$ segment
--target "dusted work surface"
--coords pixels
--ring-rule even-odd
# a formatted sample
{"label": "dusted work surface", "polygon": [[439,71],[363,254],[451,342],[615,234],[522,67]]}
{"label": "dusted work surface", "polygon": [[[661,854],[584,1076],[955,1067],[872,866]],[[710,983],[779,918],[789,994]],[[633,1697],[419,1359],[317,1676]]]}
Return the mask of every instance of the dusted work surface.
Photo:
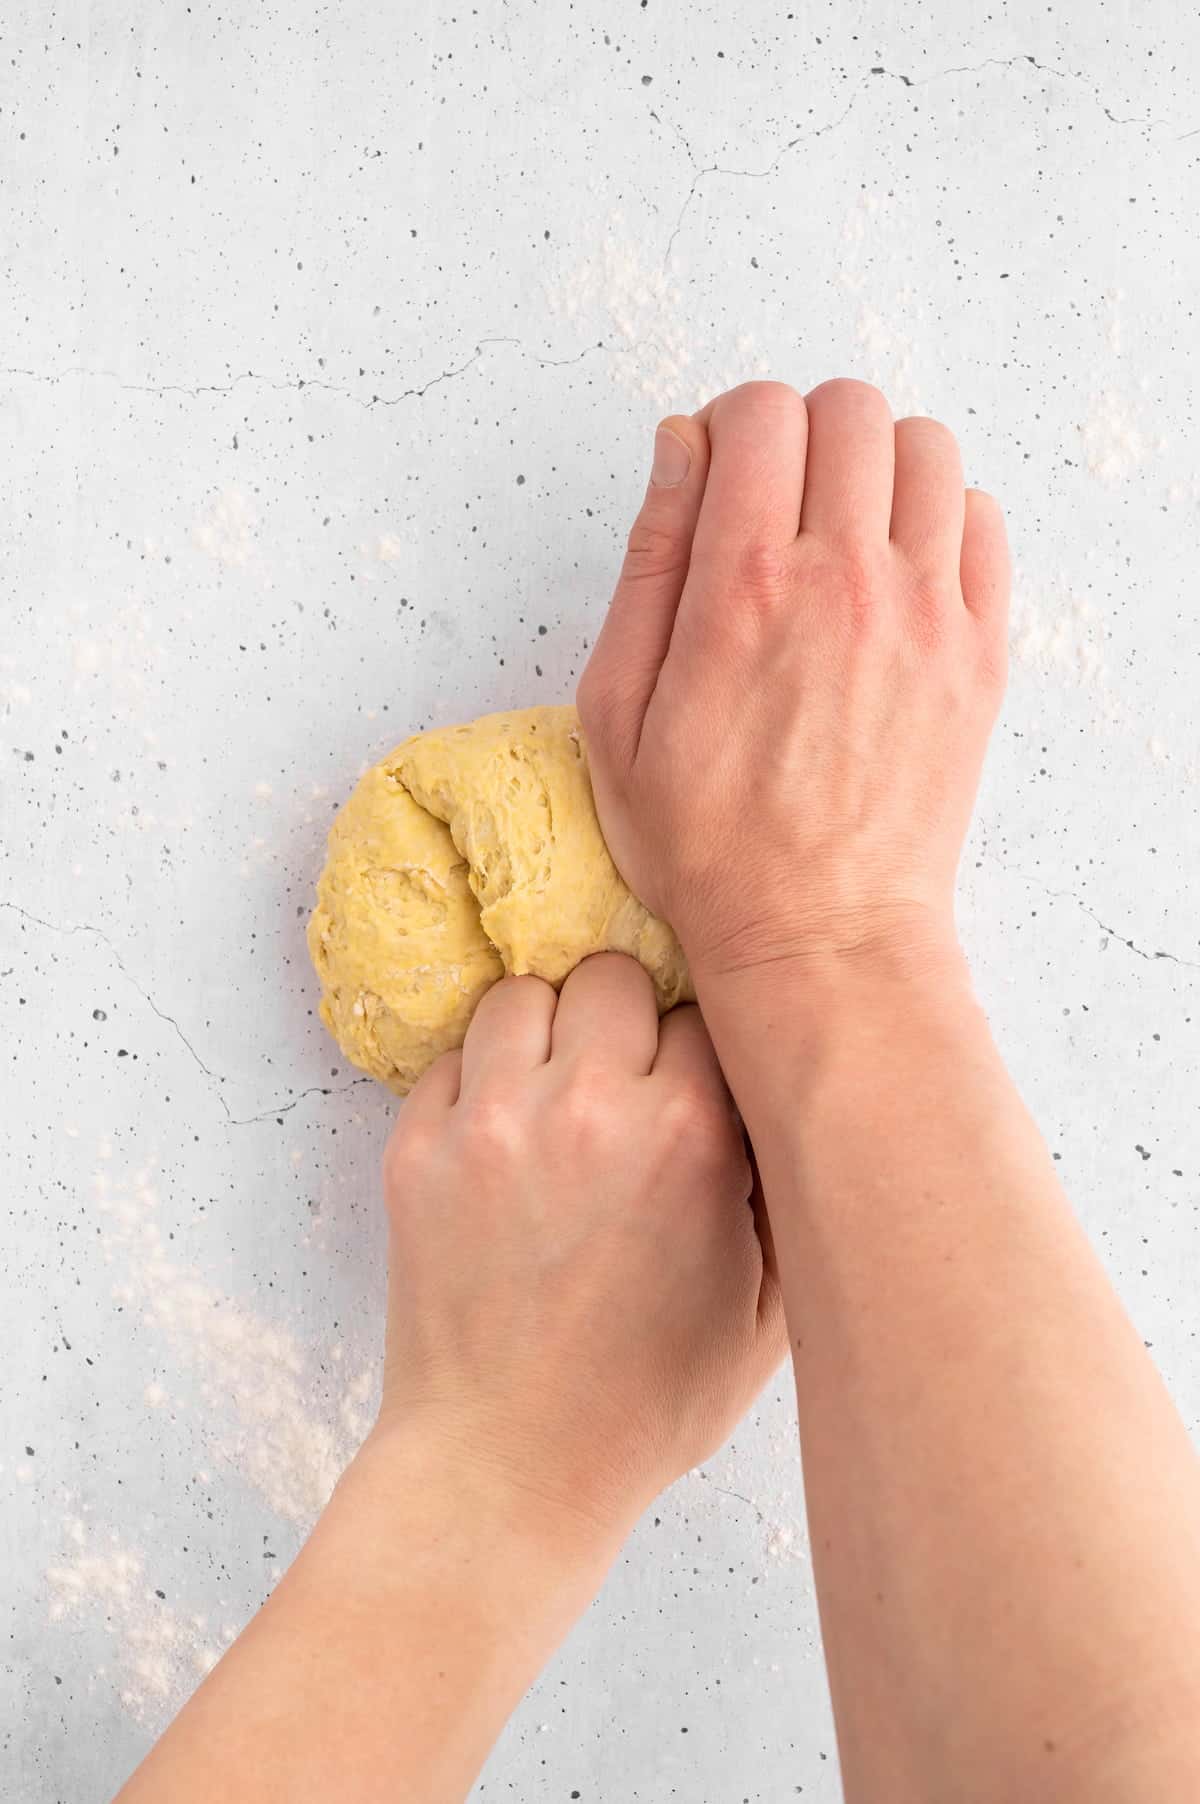
{"label": "dusted work surface", "polygon": [[[937,412],[959,430],[969,476],[1005,498],[1017,563],[1012,682],[963,869],[961,921],[996,1028],[1086,1224],[1193,1429],[1200,1414],[1200,985],[1196,565],[1200,518],[1194,386],[1200,27],[1173,5],[1014,7],[976,28],[961,8],[599,5],[405,9],[16,3],[4,27],[3,633],[0,637],[0,924],[3,1657],[0,1792],[25,1804],[77,1804],[106,1795],[273,1583],[370,1419],[381,1330],[382,1251],[375,1166],[395,1100],[342,1064],[320,1026],[303,934],[330,816],[364,768],[413,730],[492,709],[568,699],[601,616],[661,414],[765,371],[805,387],[834,372],[878,380],[898,410]],[[477,1791],[486,1799],[833,1802],[838,1784],[784,1377],[726,1450],[671,1491],[639,1528],[602,1596],[520,1710]]]}

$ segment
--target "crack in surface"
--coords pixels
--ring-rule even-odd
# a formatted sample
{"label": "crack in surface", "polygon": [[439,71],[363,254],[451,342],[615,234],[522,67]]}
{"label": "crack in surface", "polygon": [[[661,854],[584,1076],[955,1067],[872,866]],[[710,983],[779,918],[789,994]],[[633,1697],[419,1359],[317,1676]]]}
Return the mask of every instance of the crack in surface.
{"label": "crack in surface", "polygon": [[[1148,129],[1158,126],[1169,127],[1172,122],[1158,117],[1116,115],[1104,100],[1101,88],[1084,71],[1067,69],[1042,62],[1029,53],[1019,53],[1013,56],[987,58],[976,64],[952,66],[923,77],[912,77],[882,66],[874,66],[870,72],[872,76],[882,75],[899,81],[908,88],[924,87],[953,75],[981,73],[992,67],[1010,69],[1026,65],[1060,80],[1074,81],[1085,87],[1109,120],[1118,125],[1133,125]],[[1179,137],[1191,136],[1190,132]]]}
{"label": "crack in surface", "polygon": [[702,1469],[696,1468],[693,1475],[722,1495],[738,1501],[747,1507],[753,1512],[760,1524],[767,1525],[767,1519],[764,1513],[752,1498],[720,1484]]}
{"label": "crack in surface", "polygon": [[1038,889],[1052,898],[1068,900],[1089,917],[1109,936],[1137,956],[1148,962],[1169,962],[1186,969],[1200,970],[1200,960],[1189,959],[1164,949],[1147,950],[1121,930],[1109,924],[1081,897],[1073,891],[1055,888],[1036,877],[1021,871],[990,853],[982,852],[980,858],[1020,881]]}
{"label": "crack in surface", "polygon": [[234,1126],[248,1125],[278,1118],[294,1109],[309,1095],[334,1096],[343,1094],[356,1087],[375,1082],[371,1077],[365,1075],[351,1079],[341,1086],[310,1085],[298,1093],[290,1101],[245,1118],[229,1117],[229,1125]]}
{"label": "crack in surface", "polygon": [[764,179],[772,174],[783,158],[801,143],[825,135],[841,126],[850,115],[869,78],[863,78],[856,86],[842,112],[823,124],[803,131],[780,146],[768,164],[762,169],[739,169],[716,163],[700,166],[687,138],[673,121],[662,119],[656,112],[651,115],[659,123],[665,123],[673,129],[693,166],[693,180],[679,210],[663,253],[662,272],[666,273],[674,246],[689,208],[702,182],[709,176],[718,175],[750,179]]}
{"label": "crack in surface", "polygon": [[[104,930],[92,924],[80,923],[68,926],[48,920],[8,900],[0,902],[0,911],[12,912],[25,921],[63,937],[72,937],[83,934],[93,936],[105,946],[121,975],[157,1017],[172,1029],[198,1068],[215,1085],[223,1085],[227,1080],[205,1062],[176,1018],[160,1007],[129,970],[119,950]],[[230,1126],[241,1126],[275,1118],[289,1112],[310,1095],[338,1095],[373,1080],[363,1075],[340,1086],[311,1085],[287,1100],[246,1118],[234,1117],[220,1088],[214,1092]]]}
{"label": "crack in surface", "polygon": [[[1027,66],[1060,80],[1074,81],[1085,87],[1109,120],[1118,126],[1137,126],[1147,131],[1155,127],[1170,127],[1173,121],[1155,117],[1121,116],[1114,113],[1104,99],[1101,88],[1083,71],[1064,69],[1042,62],[1025,52],[1008,57],[993,57],[971,65],[954,66],[916,78],[876,64],[857,83],[844,109],[825,124],[805,130],[785,142],[763,169],[737,169],[715,162],[701,166],[684,131],[672,120],[652,111],[650,116],[659,124],[670,128],[692,165],[693,177],[668,238],[661,267],[665,274],[674,246],[690,206],[702,182],[713,174],[761,180],[770,175],[789,152],[805,141],[825,135],[839,128],[848,119],[864,89],[878,76],[894,79],[908,88],[924,87],[959,74],[981,73],[992,67],[1011,69]],[[1178,134],[1175,142],[1200,134],[1200,126]]]}
{"label": "crack in surface", "polygon": [[610,346],[601,339],[564,358],[552,358],[530,351],[521,339],[506,334],[477,339],[472,355],[463,362],[434,374],[422,383],[404,389],[393,395],[375,393],[366,398],[347,387],[314,376],[282,381],[252,370],[237,373],[226,383],[140,383],[124,381],[115,370],[73,366],[60,371],[41,372],[22,366],[3,366],[0,375],[26,379],[52,386],[74,378],[112,382],[120,392],[164,396],[175,393],[197,399],[204,395],[228,395],[246,383],[280,392],[319,390],[342,397],[367,411],[375,407],[394,407],[410,399],[419,399],[436,387],[464,375],[479,362],[490,345],[515,345],[523,355],[541,367],[561,367],[578,362],[602,349],[619,355],[628,347]]}

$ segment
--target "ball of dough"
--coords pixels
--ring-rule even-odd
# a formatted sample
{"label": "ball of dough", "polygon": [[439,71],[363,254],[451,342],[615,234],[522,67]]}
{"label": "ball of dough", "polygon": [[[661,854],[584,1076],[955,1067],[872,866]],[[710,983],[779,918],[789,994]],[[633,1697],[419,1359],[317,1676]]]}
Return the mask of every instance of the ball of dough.
{"label": "ball of dough", "polygon": [[682,951],[672,931],[639,903],[617,873],[599,829],[578,719],[573,707],[539,707],[500,714],[410,738],[365,775],[334,821],[307,942],[323,988],[320,1015],[347,1058],[403,1095],[439,1053],[460,1046],[480,996],[505,972],[536,974],[557,986],[580,961],[601,949],[636,956],[652,977],[661,1011],[694,996]]}

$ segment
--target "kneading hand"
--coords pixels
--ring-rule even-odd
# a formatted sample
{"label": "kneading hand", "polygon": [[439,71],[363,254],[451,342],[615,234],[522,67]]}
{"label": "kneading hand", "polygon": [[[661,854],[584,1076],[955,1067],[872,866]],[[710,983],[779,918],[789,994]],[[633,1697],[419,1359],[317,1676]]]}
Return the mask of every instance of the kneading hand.
{"label": "kneading hand", "polygon": [[951,944],[954,872],[1006,672],[1007,561],[1001,512],[989,496],[964,489],[959,454],[951,432],[931,419],[893,420],[883,395],[864,384],[839,379],[802,396],[782,383],[751,383],[722,396],[693,418],[672,416],[659,430],[657,467],[633,530],[612,606],[578,691],[601,822],[620,871],[644,902],[671,922],[682,939],[703,997],[705,977],[829,953],[881,950],[902,955]]}
{"label": "kneading hand", "polygon": [[634,960],[601,954],[570,975],[559,994],[535,977],[505,979],[480,1003],[461,1053],[444,1056],[423,1078],[399,1116],[384,1163],[392,1280],[385,1392],[379,1432],[419,1438],[503,1487],[517,1486],[533,1510],[585,1516],[605,1530],[623,1532],[657,1491],[717,1447],[786,1349],[777,1279],[758,1239],[742,1133],[697,1009],[681,1007],[659,1022],[651,983]]}
{"label": "kneading hand", "polygon": [[461,1804],[504,1721],[548,1655],[591,1599],[638,1513],[662,1487],[717,1447],[785,1351],[785,1329],[773,1257],[759,1239],[743,1135],[696,1008],[678,1009],[660,1023],[650,979],[635,961],[607,953],[584,962],[557,993],[531,976],[502,980],[481,1003],[462,1049],[428,1070],[402,1109],[384,1157],[390,1229],[388,1345],[381,1416],[296,1562],[121,1795],[121,1804],[198,1804],[224,1789],[263,1804]]}

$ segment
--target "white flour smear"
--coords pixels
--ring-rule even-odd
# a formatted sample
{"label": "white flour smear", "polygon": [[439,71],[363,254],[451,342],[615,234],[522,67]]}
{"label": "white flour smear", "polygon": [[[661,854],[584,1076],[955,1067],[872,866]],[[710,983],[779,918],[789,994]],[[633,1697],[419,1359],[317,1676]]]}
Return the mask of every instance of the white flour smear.
{"label": "white flour smear", "polygon": [[1089,598],[1066,585],[1049,583],[1039,592],[1017,573],[1014,583],[1010,630],[1010,655],[1014,671],[1022,669],[1041,685],[1085,697],[1091,709],[1090,730],[1096,736],[1114,734],[1139,749],[1158,770],[1180,784],[1193,785],[1200,781],[1194,721],[1159,718],[1149,734],[1145,717],[1125,701],[1112,679],[1106,649],[1107,632],[1104,617]]}
{"label": "white flour smear", "polygon": [[142,1558],[111,1533],[100,1538],[77,1517],[65,1524],[64,1549],[60,1559],[46,1571],[52,1623],[69,1623],[85,1613],[90,1619],[100,1618],[112,1643],[112,1655],[88,1675],[99,1685],[116,1690],[124,1709],[140,1723],[158,1722],[177,1706],[213,1666],[237,1631],[230,1625],[215,1630],[204,1615],[184,1616],[174,1610],[147,1577]]}
{"label": "white flour smear", "polygon": [[694,344],[684,292],[653,258],[652,250],[633,236],[620,211],[611,216],[596,248],[568,275],[544,288],[549,311],[577,326],[581,343],[602,343],[612,355],[614,379],[662,411],[690,411],[716,394],[743,381],[769,373],[768,362],[744,332],[715,342],[709,337],[699,351]]}
{"label": "white flour smear", "polygon": [[245,496],[235,489],[225,489],[212,497],[203,515],[193,524],[191,537],[194,546],[222,565],[240,568],[249,562],[254,550],[257,518]]}
{"label": "white flour smear", "polygon": [[1135,405],[1125,393],[1109,388],[1097,397],[1087,420],[1080,428],[1086,465],[1090,473],[1107,485],[1119,483],[1131,475],[1152,455],[1157,455],[1166,448],[1163,437],[1149,438],[1139,423]]}
{"label": "white flour smear", "polygon": [[[197,1374],[205,1413],[200,1429],[212,1439],[214,1452],[229,1463],[279,1516],[306,1528],[318,1516],[340,1474],[371,1426],[375,1375],[373,1365],[345,1377],[340,1403],[321,1414],[312,1404],[323,1388],[317,1355],[292,1334],[227,1297],[174,1259],[160,1223],[151,1167],[117,1180],[101,1168],[95,1175],[97,1209],[103,1221],[102,1246],[107,1260],[120,1268],[113,1295],[139,1313],[166,1340],[174,1356]],[[345,1350],[337,1344],[326,1355],[337,1369],[345,1364]],[[157,1388],[146,1398],[150,1408],[159,1405]]]}
{"label": "white flour smear", "polygon": [[838,283],[859,301],[855,332],[858,355],[854,361],[853,374],[878,386],[886,395],[896,417],[924,412],[914,361],[916,353],[911,327],[920,314],[919,299],[913,286],[899,284],[889,291],[881,309],[871,304],[867,286],[878,279],[868,263],[879,238],[884,215],[895,210],[895,197],[862,192],[843,221]]}
{"label": "white flour smear", "polygon": [[[279,1516],[304,1528],[313,1522],[372,1422],[376,1373],[372,1364],[345,1378],[339,1403],[320,1414],[312,1401],[322,1391],[320,1357],[291,1334],[234,1302],[172,1257],[158,1214],[153,1167],[118,1177],[103,1169],[112,1147],[102,1142],[94,1184],[104,1258],[117,1269],[114,1298],[140,1315],[163,1344],[154,1356],[154,1371],[140,1392],[149,1417],[173,1400],[169,1388],[172,1369],[194,1375],[202,1409],[198,1429],[215,1456],[227,1462]],[[159,1725],[175,1710],[235,1637],[237,1627],[174,1609],[146,1572],[146,1556],[76,1514],[65,1522],[63,1552],[46,1572],[51,1622],[100,1621],[112,1641],[112,1657],[90,1675],[116,1692],[128,1713],[141,1723]],[[334,1344],[323,1356],[339,1377],[347,1362],[344,1347]]]}
{"label": "white flour smear", "polygon": [[1014,580],[1010,632],[1010,649],[1013,661],[1049,680],[1087,687],[1107,687],[1108,677],[1104,653],[1104,628],[1091,600],[1065,587],[1037,595],[1017,572]]}

